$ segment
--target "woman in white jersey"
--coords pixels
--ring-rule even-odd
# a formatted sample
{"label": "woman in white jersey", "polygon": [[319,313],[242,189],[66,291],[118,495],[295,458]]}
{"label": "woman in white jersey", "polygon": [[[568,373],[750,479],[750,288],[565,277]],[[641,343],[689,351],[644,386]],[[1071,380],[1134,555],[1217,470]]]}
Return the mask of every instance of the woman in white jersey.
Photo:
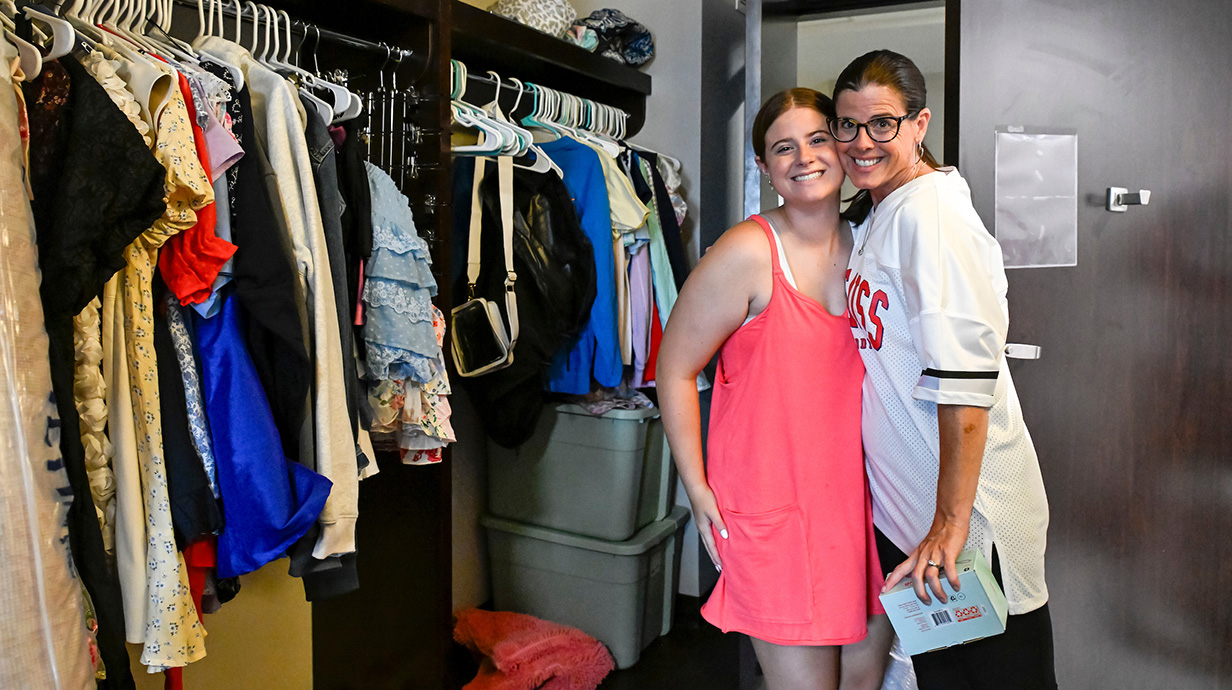
{"label": "woman in white jersey", "polygon": [[921,690],[1056,688],[1051,629],[1044,578],[1044,556],[1048,509],[1039,467],[1004,356],[1008,319],[1005,275],[1000,250],[971,205],[969,188],[955,169],[940,167],[922,143],[930,119],[923,76],[907,57],[881,49],[857,58],[839,75],[834,92],[837,117],[829,122],[845,172],[860,192],[844,215],[853,223],[854,246],[846,279],[852,327],[866,366],[862,420],[864,446],[882,566],[889,571],[885,590],[909,576],[921,601],[943,595],[941,576],[958,588],[955,558],[964,547],[979,549],[990,562],[1010,604],[1006,634],[912,658]]}

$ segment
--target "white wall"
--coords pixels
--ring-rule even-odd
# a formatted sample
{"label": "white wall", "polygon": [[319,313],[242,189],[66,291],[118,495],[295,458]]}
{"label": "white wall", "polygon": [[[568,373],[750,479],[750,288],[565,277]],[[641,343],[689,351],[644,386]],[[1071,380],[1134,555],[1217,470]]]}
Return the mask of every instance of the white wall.
{"label": "white wall", "polygon": [[696,218],[702,211],[697,204],[697,188],[701,146],[700,127],[701,101],[699,94],[701,79],[701,0],[569,0],[581,18],[598,9],[618,8],[628,16],[649,28],[656,42],[656,57],[644,70],[653,80],[653,92],[647,100],[646,124],[631,142],[677,158],[683,163],[685,179],[685,198],[691,211],[682,231],[694,262],[697,255]]}

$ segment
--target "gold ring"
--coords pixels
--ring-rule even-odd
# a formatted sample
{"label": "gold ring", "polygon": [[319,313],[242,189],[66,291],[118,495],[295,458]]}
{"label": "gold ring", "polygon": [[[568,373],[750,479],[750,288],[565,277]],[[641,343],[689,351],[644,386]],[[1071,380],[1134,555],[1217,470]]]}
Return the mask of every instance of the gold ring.
{"label": "gold ring", "polygon": [[937,563],[930,559],[926,562],[929,567],[934,567],[941,571],[942,567],[942,564]]}

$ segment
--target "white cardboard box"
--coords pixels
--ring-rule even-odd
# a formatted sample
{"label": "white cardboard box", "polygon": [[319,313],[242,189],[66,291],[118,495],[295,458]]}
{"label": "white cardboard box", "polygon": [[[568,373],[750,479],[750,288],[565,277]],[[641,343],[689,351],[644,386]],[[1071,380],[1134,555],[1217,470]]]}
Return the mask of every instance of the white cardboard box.
{"label": "white cardboard box", "polygon": [[960,588],[956,593],[944,576],[940,580],[948,600],[939,602],[934,591],[928,590],[933,603],[926,605],[916,596],[910,579],[905,579],[880,598],[905,652],[913,655],[961,644],[1003,633],[1008,613],[1008,604],[984,557],[977,550],[969,549],[961,552],[956,561]]}

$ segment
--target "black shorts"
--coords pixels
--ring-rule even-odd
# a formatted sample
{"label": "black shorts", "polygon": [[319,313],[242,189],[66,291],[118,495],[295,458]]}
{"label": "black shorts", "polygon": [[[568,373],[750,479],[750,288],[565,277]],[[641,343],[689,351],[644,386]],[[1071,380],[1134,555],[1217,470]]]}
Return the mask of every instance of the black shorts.
{"label": "black shorts", "polygon": [[[1048,605],[1025,614],[1008,616],[1006,633],[966,644],[913,656],[912,660],[920,690],[1055,690],[1057,686],[1055,675],[1052,629]],[[906,559],[906,555],[877,529],[874,536],[883,571],[886,575]],[[999,585],[1004,587],[995,546],[992,555],[991,569]]]}

